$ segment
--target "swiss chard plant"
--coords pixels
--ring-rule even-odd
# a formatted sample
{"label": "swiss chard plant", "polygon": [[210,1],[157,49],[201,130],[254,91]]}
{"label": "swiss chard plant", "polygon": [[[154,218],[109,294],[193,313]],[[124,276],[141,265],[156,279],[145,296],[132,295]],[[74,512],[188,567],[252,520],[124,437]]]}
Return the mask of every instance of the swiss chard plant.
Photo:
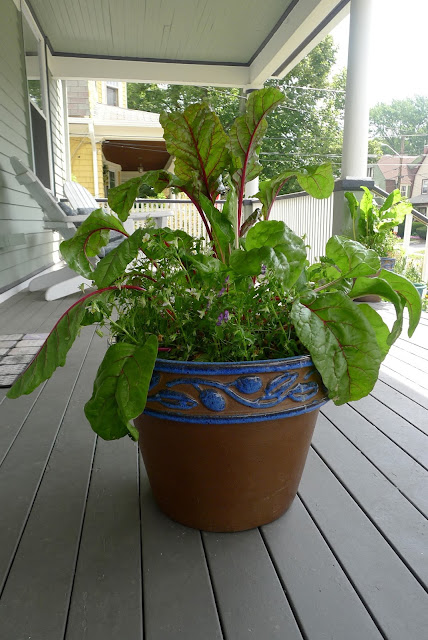
{"label": "swiss chard plant", "polygon": [[[417,328],[422,303],[413,285],[402,276],[381,270],[377,253],[350,238],[335,235],[327,242],[326,255],[317,265],[308,265],[305,242],[283,222],[270,219],[273,205],[285,182],[293,176],[313,198],[327,198],[333,191],[333,176],[329,164],[292,170],[259,184],[259,209],[247,216],[245,210],[245,184],[260,174],[259,149],[267,127],[266,115],[284,99],[281,91],[271,87],[250,94],[245,111],[226,134],[217,116],[204,104],[193,104],[184,111],[161,115],[167,149],[175,158],[175,175],[165,171],[151,171],[109,191],[109,204],[115,215],[96,209],[61,248],[62,256],[77,273],[93,280],[95,288],[82,297],[63,315],[32,362],[8,393],[11,398],[30,393],[65,362],[67,353],[83,326],[97,324],[97,332],[108,332],[113,339],[97,372],[92,396],[85,406],[85,413],[95,432],[107,439],[138,435],[131,421],[143,411],[156,358],[211,361],[249,361],[293,356],[309,352],[334,402],[340,404],[368,395],[377,380],[380,364],[402,329],[404,308],[409,311],[409,336]],[[167,188],[183,191],[194,204],[205,226],[207,239],[194,238],[184,232],[148,226],[129,235],[123,227],[137,194],[145,184],[159,194]],[[352,299],[368,293],[376,293],[393,304],[397,318],[390,329],[376,311],[367,304],[356,305]],[[94,265],[94,259],[107,244],[111,230],[122,234],[125,240]],[[222,208],[216,200],[225,188],[225,197]]]}
{"label": "swiss chard plant", "polygon": [[359,202],[352,192],[345,193],[351,218],[352,226],[351,237],[368,248],[372,249],[381,257],[386,257],[394,248],[395,237],[393,233],[393,228],[400,224],[408,213],[412,212],[412,204],[404,199],[398,189],[391,192],[382,205],[377,204],[371,191],[367,187],[362,187],[364,193]]}

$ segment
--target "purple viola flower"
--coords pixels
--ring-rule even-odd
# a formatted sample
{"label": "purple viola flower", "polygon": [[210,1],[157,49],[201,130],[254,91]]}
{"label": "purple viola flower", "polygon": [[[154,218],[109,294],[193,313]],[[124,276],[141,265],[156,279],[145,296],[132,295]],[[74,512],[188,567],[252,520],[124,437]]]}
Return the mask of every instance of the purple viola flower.
{"label": "purple viola flower", "polygon": [[267,266],[263,264],[261,266],[261,275],[265,275],[267,270]]}
{"label": "purple viola flower", "polygon": [[227,322],[229,319],[229,311],[227,310],[225,310],[223,314],[222,312],[218,317],[216,324],[218,326],[220,326],[223,322]]}

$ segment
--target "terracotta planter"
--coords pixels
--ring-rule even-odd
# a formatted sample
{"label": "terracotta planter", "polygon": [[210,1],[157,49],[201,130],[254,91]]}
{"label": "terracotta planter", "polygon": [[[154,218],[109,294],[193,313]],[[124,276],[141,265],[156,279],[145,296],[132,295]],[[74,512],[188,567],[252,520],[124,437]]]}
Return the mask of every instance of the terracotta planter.
{"label": "terracotta planter", "polygon": [[157,360],[145,413],[134,422],[140,433],[140,446],[154,496],[161,509],[174,520],[188,526],[210,531],[236,531],[248,529],[270,522],[284,513],[294,499],[302,473],[319,409],[327,400],[327,392],[309,356],[278,360],[235,363],[188,363],[163,360]]}

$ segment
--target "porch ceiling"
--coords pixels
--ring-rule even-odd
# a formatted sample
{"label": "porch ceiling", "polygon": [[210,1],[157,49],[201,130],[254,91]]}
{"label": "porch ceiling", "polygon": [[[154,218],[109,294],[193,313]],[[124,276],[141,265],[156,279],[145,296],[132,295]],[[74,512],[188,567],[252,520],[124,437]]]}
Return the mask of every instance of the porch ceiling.
{"label": "porch ceiling", "polygon": [[282,75],[295,65],[332,27],[347,12],[349,0],[240,0],[218,0],[214,3],[204,0],[96,0],[30,0],[30,7],[34,18],[46,37],[53,59],[51,68],[56,76],[71,78],[85,77],[198,84],[208,84],[246,86],[261,86],[271,75]]}

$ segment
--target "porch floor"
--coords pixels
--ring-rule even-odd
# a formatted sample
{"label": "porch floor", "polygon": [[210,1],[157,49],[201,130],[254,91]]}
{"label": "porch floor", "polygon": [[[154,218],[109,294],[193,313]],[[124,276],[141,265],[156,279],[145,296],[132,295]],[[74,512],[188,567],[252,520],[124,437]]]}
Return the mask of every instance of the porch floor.
{"label": "porch floor", "polygon": [[[1,640],[277,640],[420,640],[427,637],[428,617],[428,320],[427,314],[410,342],[404,335],[391,350],[374,391],[368,398],[342,407],[326,404],[319,418],[299,493],[289,512],[269,526],[236,534],[203,533],[176,524],[161,514],[154,504],[136,446],[128,439],[108,443],[95,438],[84,417],[83,406],[91,392],[93,378],[106,346],[88,326],[69,354],[68,365],[32,394],[14,402],[5,398],[5,390],[0,390],[0,632]],[[47,332],[71,301],[45,302],[41,295],[23,292],[0,305],[0,333]]]}

